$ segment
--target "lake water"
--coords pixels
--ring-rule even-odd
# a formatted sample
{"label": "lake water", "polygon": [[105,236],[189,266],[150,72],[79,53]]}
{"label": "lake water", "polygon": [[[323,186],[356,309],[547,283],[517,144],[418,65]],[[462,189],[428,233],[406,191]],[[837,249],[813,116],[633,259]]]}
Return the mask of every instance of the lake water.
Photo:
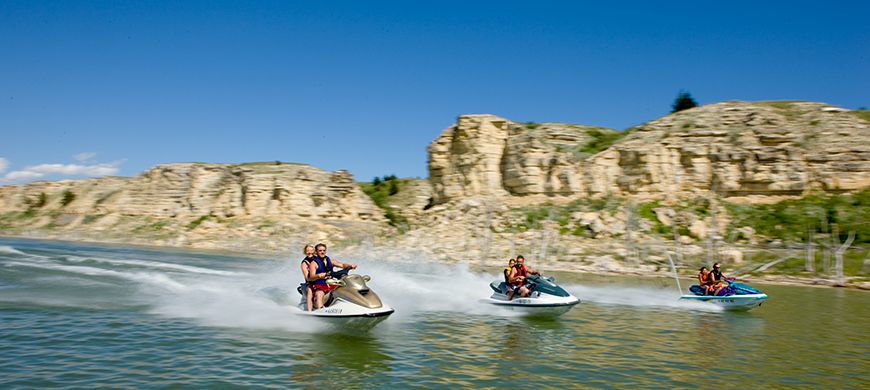
{"label": "lake water", "polygon": [[560,285],[583,301],[570,312],[553,320],[525,318],[475,301],[490,294],[488,284],[500,270],[485,272],[434,263],[385,263],[363,258],[337,260],[359,263],[359,273],[373,276],[369,286],[397,312],[369,332],[361,333],[328,327],[316,320],[297,317],[281,306],[298,302],[299,254],[277,257],[240,256],[215,252],[0,238],[0,388],[311,388],[542,388],[666,389],[679,388],[870,388],[870,292],[851,290],[752,284],[772,297],[764,305],[749,312],[723,312],[705,304],[682,304],[674,282],[656,279],[553,273]]}

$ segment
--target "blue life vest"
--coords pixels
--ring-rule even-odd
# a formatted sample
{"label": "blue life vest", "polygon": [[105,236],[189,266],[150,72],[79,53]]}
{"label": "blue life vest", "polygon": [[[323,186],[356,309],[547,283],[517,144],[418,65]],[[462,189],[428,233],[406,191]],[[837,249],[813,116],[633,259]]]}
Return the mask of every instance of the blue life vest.
{"label": "blue life vest", "polygon": [[[327,273],[332,272],[333,266],[332,262],[328,256],[325,256],[326,264],[318,257],[315,256],[314,261],[316,262],[317,266],[315,273],[317,274],[326,272]],[[314,282],[314,284],[323,285],[327,283],[323,278]]]}

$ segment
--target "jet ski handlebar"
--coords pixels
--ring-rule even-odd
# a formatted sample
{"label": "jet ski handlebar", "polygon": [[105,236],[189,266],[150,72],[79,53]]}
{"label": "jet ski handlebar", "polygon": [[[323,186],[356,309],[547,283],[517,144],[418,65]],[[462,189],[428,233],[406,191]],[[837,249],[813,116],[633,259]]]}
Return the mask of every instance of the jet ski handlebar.
{"label": "jet ski handlebar", "polygon": [[[335,271],[328,273],[326,283],[329,285],[342,287],[345,286],[345,282],[341,279],[349,274],[349,271],[353,268],[349,267],[346,267],[338,271]],[[368,275],[364,275],[363,278],[367,283],[372,278]]]}

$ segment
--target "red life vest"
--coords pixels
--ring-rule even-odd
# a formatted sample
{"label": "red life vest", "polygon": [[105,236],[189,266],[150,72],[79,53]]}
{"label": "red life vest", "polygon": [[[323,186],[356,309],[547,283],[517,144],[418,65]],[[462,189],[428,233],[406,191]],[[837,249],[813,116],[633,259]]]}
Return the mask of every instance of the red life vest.
{"label": "red life vest", "polygon": [[[527,271],[525,265],[521,266],[517,265],[513,268],[517,270],[517,272],[516,276],[521,276],[526,277],[527,275]],[[524,282],[520,281],[515,282],[511,285],[518,286],[520,285]]]}

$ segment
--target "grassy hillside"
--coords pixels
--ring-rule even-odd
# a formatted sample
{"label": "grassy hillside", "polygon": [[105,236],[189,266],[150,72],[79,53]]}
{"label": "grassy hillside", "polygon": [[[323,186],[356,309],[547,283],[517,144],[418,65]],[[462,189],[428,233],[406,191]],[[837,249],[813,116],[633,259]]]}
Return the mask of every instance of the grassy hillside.
{"label": "grassy hillside", "polygon": [[427,179],[406,178],[400,179],[392,175],[376,178],[371,182],[361,182],[357,183],[366,194],[370,196],[375,203],[385,211],[385,215],[393,226],[400,227],[408,223],[407,212],[416,212],[423,207],[419,204],[424,198],[427,202],[431,192],[431,185]]}

